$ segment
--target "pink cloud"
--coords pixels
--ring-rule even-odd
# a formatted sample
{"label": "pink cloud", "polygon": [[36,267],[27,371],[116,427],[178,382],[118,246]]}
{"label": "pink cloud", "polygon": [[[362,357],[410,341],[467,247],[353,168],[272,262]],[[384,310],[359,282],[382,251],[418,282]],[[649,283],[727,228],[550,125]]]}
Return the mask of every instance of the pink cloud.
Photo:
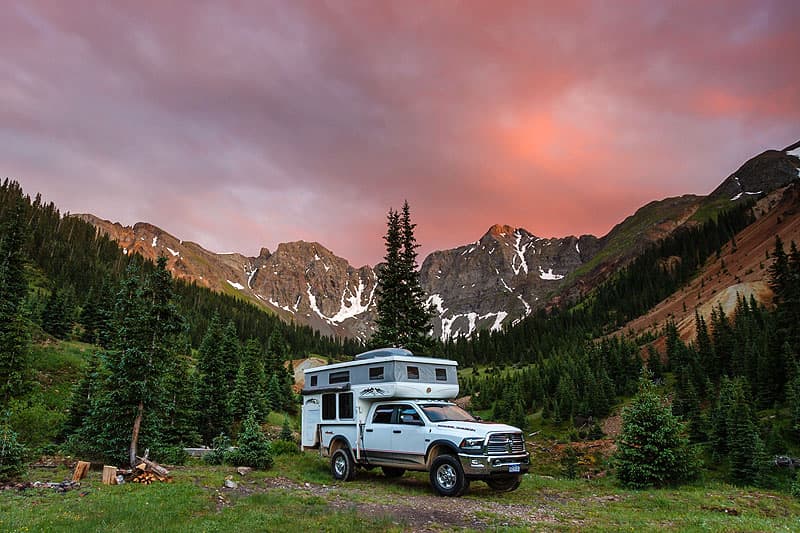
{"label": "pink cloud", "polygon": [[8,174],[70,211],[87,210],[128,223],[146,219],[181,237],[212,248],[256,253],[260,247],[294,239],[317,240],[358,265],[380,261],[386,209],[411,201],[423,253],[474,241],[494,222],[522,226],[541,236],[605,232],[645,202],[670,195],[709,192],[745,159],[764,149],[786,146],[800,137],[800,76],[794,51],[800,49],[800,4],[790,1],[634,2],[425,2],[425,9],[402,2],[335,2],[302,1],[208,4],[176,2],[22,2],[9,4],[0,22],[0,158]]}

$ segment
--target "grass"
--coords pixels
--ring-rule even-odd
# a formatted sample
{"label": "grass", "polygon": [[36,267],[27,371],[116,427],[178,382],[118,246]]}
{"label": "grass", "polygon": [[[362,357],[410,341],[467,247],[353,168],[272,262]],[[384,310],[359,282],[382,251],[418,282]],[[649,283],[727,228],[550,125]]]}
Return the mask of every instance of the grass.
{"label": "grass", "polygon": [[[0,531],[166,531],[402,531],[408,526],[403,517],[430,508],[442,512],[455,506],[487,526],[513,531],[546,530],[638,531],[645,530],[698,531],[794,531],[800,526],[800,502],[787,495],[718,483],[657,490],[635,491],[621,489],[611,478],[569,480],[531,474],[524,477],[520,490],[505,494],[492,492],[484,483],[473,482],[470,491],[459,501],[434,497],[425,473],[408,473],[400,479],[388,480],[377,471],[360,472],[355,482],[335,484],[328,473],[328,461],[311,452],[299,455],[278,457],[274,469],[239,477],[232,468],[192,465],[174,470],[174,484],[102,486],[99,471],[92,471],[79,489],[60,494],[50,489],[0,492]],[[63,466],[58,471],[31,470],[29,479],[50,479],[55,481],[69,477],[70,472]],[[221,490],[225,477],[234,475],[241,486],[239,491]],[[454,524],[441,523],[442,530],[453,530]],[[518,516],[540,517],[527,523]]]}

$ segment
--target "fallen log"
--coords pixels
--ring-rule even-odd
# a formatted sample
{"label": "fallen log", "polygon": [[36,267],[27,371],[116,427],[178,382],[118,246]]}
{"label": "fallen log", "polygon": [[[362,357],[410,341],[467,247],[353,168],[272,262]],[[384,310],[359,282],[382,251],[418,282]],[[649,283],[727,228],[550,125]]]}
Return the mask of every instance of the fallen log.
{"label": "fallen log", "polygon": [[[136,458],[139,463],[146,465],[146,469],[155,473],[163,477],[169,476],[170,471],[162,466],[155,462],[151,461],[145,457],[141,457],[137,456]],[[140,468],[140,466],[136,467],[141,470],[146,470]]]}

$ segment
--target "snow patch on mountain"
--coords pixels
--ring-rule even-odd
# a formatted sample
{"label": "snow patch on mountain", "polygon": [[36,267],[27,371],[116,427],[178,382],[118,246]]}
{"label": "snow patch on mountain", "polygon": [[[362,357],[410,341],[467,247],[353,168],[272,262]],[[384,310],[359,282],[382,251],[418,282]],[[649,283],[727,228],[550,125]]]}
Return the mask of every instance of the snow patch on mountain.
{"label": "snow patch on mountain", "polygon": [[230,283],[230,285],[238,290],[243,290],[244,288],[244,286],[237,282],[234,282],[230,280],[226,280],[229,285]]}
{"label": "snow patch on mountain", "polygon": [[172,249],[168,247],[166,248],[173,257],[176,257],[180,255],[180,252],[178,251],[172,250]]}
{"label": "snow patch on mountain", "polygon": [[[472,312],[457,314],[450,317],[442,317],[442,329],[441,340],[445,341],[450,338],[467,337],[471,336],[477,329],[478,321],[482,321],[494,318],[494,322],[490,327],[490,331],[499,331],[502,327],[502,323],[509,314],[504,311],[500,311],[495,313],[487,313],[483,315],[478,315],[478,313]],[[458,319],[465,319],[467,323],[467,331],[463,331],[460,327],[453,331],[453,326]]]}
{"label": "snow patch on mountain", "polygon": [[562,275],[554,274],[552,268],[550,268],[545,272],[540,265],[539,270],[541,280],[559,280],[565,277]]}
{"label": "snow patch on mountain", "polygon": [[527,249],[532,243],[528,243],[521,247],[522,234],[518,229],[515,233],[516,240],[514,246],[514,250],[516,255],[512,258],[511,267],[515,274],[515,275],[519,275],[520,271],[524,270],[525,274],[528,274],[528,266],[524,255]]}
{"label": "snow patch on mountain", "polygon": [[[329,322],[336,324],[340,323],[350,318],[354,318],[363,313],[367,312],[372,302],[374,291],[374,286],[367,300],[366,304],[362,304],[365,286],[363,280],[359,279],[359,284],[355,294],[351,289],[349,283],[345,288],[341,297],[341,305],[339,311],[332,317],[330,317]],[[348,292],[350,296],[346,298]]]}
{"label": "snow patch on mountain", "polygon": [[152,247],[156,247],[157,245],[158,240],[158,236],[154,236],[152,240]]}
{"label": "snow patch on mountain", "polygon": [[433,306],[441,317],[448,310],[443,305],[444,302],[440,294],[434,294],[429,296],[426,302],[426,306]]}
{"label": "snow patch on mountain", "polygon": [[280,303],[270,298],[268,301],[270,304],[276,307],[284,310],[290,313],[294,314],[294,311],[288,306],[284,306],[280,305]]}

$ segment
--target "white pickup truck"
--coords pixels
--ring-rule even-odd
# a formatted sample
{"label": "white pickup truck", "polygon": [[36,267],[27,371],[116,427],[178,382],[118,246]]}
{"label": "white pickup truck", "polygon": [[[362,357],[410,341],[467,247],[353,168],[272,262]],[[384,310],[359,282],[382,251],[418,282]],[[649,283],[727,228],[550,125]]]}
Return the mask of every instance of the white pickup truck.
{"label": "white pickup truck", "polygon": [[437,493],[444,496],[459,496],[467,490],[471,480],[481,480],[497,491],[510,491],[519,487],[521,476],[529,470],[530,459],[521,430],[511,426],[480,421],[456,405],[446,400],[454,398],[458,392],[455,361],[418,357],[404,350],[385,349],[360,354],[355,361],[306,370],[303,411],[303,446],[307,449],[319,449],[322,454],[331,458],[331,474],[338,480],[352,480],[358,467],[369,468],[380,466],[387,477],[399,477],[407,470],[429,471],[431,484]]}

